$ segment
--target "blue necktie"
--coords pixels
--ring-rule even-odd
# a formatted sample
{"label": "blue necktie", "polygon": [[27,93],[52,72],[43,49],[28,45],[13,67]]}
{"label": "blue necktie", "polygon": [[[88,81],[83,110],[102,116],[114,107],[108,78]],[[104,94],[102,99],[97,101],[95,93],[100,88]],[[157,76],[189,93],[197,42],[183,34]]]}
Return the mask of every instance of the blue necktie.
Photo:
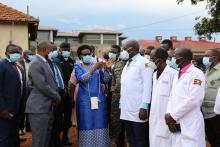
{"label": "blue necktie", "polygon": [[55,62],[52,62],[54,68],[56,81],[58,85],[59,88],[64,89],[64,84],[63,79],[59,70]]}

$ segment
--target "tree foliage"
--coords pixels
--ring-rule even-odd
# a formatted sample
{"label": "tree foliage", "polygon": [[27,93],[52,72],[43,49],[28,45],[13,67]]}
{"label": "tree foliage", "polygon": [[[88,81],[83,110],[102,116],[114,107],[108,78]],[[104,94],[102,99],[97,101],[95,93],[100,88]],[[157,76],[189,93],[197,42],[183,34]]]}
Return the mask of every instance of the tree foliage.
{"label": "tree foliage", "polygon": [[[215,33],[220,32],[220,0],[191,0],[191,2],[194,6],[195,5],[200,2],[205,1],[207,2],[206,8],[208,11],[208,15],[209,13],[210,17],[197,17],[196,20],[198,21],[196,25],[194,27],[195,32],[200,36],[204,36],[208,38],[208,39],[212,39],[212,34]],[[185,0],[177,0],[178,5],[179,4],[183,2]]]}

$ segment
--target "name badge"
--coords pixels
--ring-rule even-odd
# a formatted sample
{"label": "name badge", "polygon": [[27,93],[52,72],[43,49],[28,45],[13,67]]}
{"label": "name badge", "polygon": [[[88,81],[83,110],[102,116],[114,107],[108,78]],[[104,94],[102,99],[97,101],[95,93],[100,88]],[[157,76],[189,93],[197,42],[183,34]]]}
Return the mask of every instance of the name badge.
{"label": "name badge", "polygon": [[94,110],[98,109],[98,97],[92,97],[90,98],[91,104],[91,109]]}

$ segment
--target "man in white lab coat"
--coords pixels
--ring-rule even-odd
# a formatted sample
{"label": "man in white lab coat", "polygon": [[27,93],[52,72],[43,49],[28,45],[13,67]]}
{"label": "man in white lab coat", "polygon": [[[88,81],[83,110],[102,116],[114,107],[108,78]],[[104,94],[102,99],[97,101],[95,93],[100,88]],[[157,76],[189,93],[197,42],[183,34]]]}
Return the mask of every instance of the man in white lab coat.
{"label": "man in white lab coat", "polygon": [[121,113],[120,117],[124,122],[127,137],[128,141],[130,147],[149,147],[149,133],[147,120],[148,118],[148,109],[151,98],[152,86],[152,80],[153,70],[148,64],[150,61],[143,57],[139,53],[139,45],[137,41],[133,40],[128,42],[124,45],[124,49],[128,52],[130,58],[123,70],[121,77],[121,96],[120,101]]}
{"label": "man in white lab coat", "polygon": [[149,123],[149,131],[150,143],[150,147],[172,147],[172,136],[165,121],[164,117],[166,112],[168,101],[172,87],[173,87],[173,81],[174,77],[178,74],[176,70],[170,67],[166,64],[166,61],[168,57],[168,55],[167,51],[161,48],[159,48],[151,51],[151,60],[155,63],[157,67],[157,71],[153,74],[153,84],[152,97],[150,114]]}
{"label": "man in white lab coat", "polygon": [[184,48],[180,48],[175,50],[175,56],[177,65],[180,69],[179,74],[174,79],[173,87],[171,93],[168,104],[167,113],[165,117],[166,122],[171,132],[175,132],[180,131],[180,141],[174,146],[183,147],[206,147],[205,140],[204,121],[203,116],[201,112],[200,107],[204,98],[205,88],[205,78],[203,72],[191,64],[192,56],[193,58],[192,51],[189,49]]}

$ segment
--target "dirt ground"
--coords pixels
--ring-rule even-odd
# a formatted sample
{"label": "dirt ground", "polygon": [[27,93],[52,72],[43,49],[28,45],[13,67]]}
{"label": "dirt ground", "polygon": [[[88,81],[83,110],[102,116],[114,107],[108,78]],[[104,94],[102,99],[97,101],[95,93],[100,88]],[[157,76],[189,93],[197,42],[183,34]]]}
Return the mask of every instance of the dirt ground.
{"label": "dirt ground", "polygon": [[[72,127],[70,131],[70,138],[73,143],[74,144],[70,147],[77,147],[77,139],[76,128],[74,127]],[[31,133],[27,133],[23,136],[22,137],[22,138],[26,138],[28,140],[26,141],[21,143],[21,147],[31,147],[32,145],[31,144],[32,142]],[[207,147],[210,147],[210,144],[209,146],[207,142]]]}
{"label": "dirt ground", "polygon": [[[73,142],[72,146],[71,147],[77,147],[77,141],[76,128],[74,127],[72,127],[70,131],[70,136],[71,142]],[[21,143],[21,147],[31,147],[32,146],[31,142],[32,144],[32,140],[31,133],[27,133],[23,136],[21,137],[27,139],[27,141]],[[69,147],[71,146],[67,146]]]}

